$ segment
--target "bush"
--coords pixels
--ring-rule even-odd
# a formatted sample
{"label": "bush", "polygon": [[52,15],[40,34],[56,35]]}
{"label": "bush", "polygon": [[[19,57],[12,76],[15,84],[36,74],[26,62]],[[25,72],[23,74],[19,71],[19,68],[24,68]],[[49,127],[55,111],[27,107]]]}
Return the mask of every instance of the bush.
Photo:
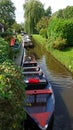
{"label": "bush", "polygon": [[8,36],[12,36],[14,34],[11,32],[0,32],[0,36],[4,38]]}
{"label": "bush", "polygon": [[58,37],[61,37],[63,39],[67,39],[67,41],[66,41],[68,46],[73,46],[73,20],[71,19],[67,19],[69,20],[55,18],[51,20],[49,25],[48,28],[48,37],[49,39],[53,39],[53,43]]}
{"label": "bush", "polygon": [[24,107],[25,90],[23,79],[20,69],[21,68],[17,68],[11,60],[7,60],[3,63],[2,64],[1,66],[0,64],[0,73],[1,71],[0,78],[0,130],[20,130],[21,126],[21,121],[24,119],[25,115],[23,107]]}
{"label": "bush", "polygon": [[53,42],[52,47],[55,49],[62,50],[67,46],[67,42],[66,41],[68,40],[64,39],[63,39],[59,37],[60,38],[58,38]]}
{"label": "bush", "polygon": [[15,56],[17,52],[11,47],[10,47],[8,42],[7,42],[2,38],[0,38],[0,63],[3,63],[6,59],[11,58],[9,59],[14,59]]}
{"label": "bush", "polygon": [[17,67],[13,62],[13,61],[9,59],[9,52],[8,50],[9,46],[7,42],[5,42],[1,37],[0,40],[0,64],[1,62],[0,67],[0,130],[20,130],[21,126],[21,122],[24,118],[25,117],[24,106],[25,90],[25,86],[23,78],[24,78],[21,73],[21,68]]}
{"label": "bush", "polygon": [[20,34],[16,36],[18,37],[17,38],[20,43],[21,43],[22,37]]}
{"label": "bush", "polygon": [[4,38],[5,41],[10,42],[10,40],[14,34],[15,33],[9,32],[0,32],[0,37]]}
{"label": "bush", "polygon": [[3,40],[5,39],[0,38],[0,63],[4,62],[9,56],[9,46],[7,42],[5,41]]}
{"label": "bush", "polygon": [[47,38],[47,29],[45,28],[46,29],[41,29],[39,33],[41,35],[46,38]]}

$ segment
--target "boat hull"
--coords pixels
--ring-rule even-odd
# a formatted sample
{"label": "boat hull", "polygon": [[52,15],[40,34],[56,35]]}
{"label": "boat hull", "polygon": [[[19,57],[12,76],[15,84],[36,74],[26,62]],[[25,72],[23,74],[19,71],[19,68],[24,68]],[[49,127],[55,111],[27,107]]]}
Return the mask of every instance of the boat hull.
{"label": "boat hull", "polygon": [[[25,128],[25,130],[42,130],[35,121],[36,120],[33,120],[27,113],[27,121],[26,119],[23,123]],[[48,127],[45,129],[43,130],[53,130],[54,118],[54,111],[51,116],[50,121],[48,121]]]}
{"label": "boat hull", "polygon": [[48,130],[50,127],[50,130],[53,130],[51,129],[53,126],[53,122],[54,112],[54,108],[55,104],[54,95],[52,90],[49,86],[49,88],[47,88],[43,90],[29,90],[31,91],[27,90],[26,93],[27,96],[26,101],[27,105],[26,105],[25,109],[27,116],[27,121],[26,119],[25,124],[26,128],[28,126],[33,130],[33,129],[40,130]]}

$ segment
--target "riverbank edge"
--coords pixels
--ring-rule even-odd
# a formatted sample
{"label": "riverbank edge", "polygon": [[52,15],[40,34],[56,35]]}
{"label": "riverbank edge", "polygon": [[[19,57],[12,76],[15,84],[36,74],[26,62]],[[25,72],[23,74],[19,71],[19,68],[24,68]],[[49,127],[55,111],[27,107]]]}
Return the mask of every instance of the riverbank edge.
{"label": "riverbank edge", "polygon": [[[72,69],[73,66],[70,65],[70,60],[71,58],[73,63],[73,57],[70,57],[73,55],[71,55],[67,57],[66,56],[66,54],[64,55],[62,56],[62,52],[64,54],[64,50],[63,52],[58,50],[52,49],[54,48],[49,48],[48,44],[48,40],[44,38],[38,34],[33,34],[32,37],[35,43],[38,43],[42,45],[43,46],[45,46],[46,50],[54,57],[57,62],[58,62],[64,67],[73,75],[73,67]],[[71,49],[72,49],[72,53],[73,53],[73,48],[71,48],[69,49],[69,50],[66,51],[69,53],[70,53],[70,50]],[[69,65],[66,61],[65,63],[66,60],[67,59],[68,62],[69,60]],[[63,56],[64,56],[64,60],[63,57]],[[57,53],[57,54],[56,55],[56,53]]]}

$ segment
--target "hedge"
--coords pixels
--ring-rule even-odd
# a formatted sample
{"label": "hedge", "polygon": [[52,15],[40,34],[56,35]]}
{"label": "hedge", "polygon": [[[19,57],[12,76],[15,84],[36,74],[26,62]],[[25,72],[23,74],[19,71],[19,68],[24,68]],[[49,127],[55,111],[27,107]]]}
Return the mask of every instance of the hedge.
{"label": "hedge", "polygon": [[73,20],[71,19],[66,20],[62,19],[55,18],[51,20],[49,25],[48,28],[47,35],[48,33],[48,39],[51,39],[52,41],[52,42],[58,38],[59,37],[64,38],[62,39],[66,39],[67,43],[67,46],[73,46]]}

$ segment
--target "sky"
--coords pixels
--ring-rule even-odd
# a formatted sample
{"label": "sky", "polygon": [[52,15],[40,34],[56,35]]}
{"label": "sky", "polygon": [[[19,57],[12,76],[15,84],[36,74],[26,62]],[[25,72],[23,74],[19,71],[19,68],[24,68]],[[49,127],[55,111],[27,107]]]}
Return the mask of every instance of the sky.
{"label": "sky", "polygon": [[[53,13],[60,9],[63,9],[67,7],[68,6],[73,6],[73,0],[40,0],[43,5],[44,3],[44,8],[46,9],[50,6],[51,6],[52,12]],[[13,1],[15,8],[16,6],[16,13],[15,11],[16,17],[16,19],[17,23],[23,23],[24,21],[24,14],[23,5],[25,2],[25,0],[12,0],[12,3]]]}

